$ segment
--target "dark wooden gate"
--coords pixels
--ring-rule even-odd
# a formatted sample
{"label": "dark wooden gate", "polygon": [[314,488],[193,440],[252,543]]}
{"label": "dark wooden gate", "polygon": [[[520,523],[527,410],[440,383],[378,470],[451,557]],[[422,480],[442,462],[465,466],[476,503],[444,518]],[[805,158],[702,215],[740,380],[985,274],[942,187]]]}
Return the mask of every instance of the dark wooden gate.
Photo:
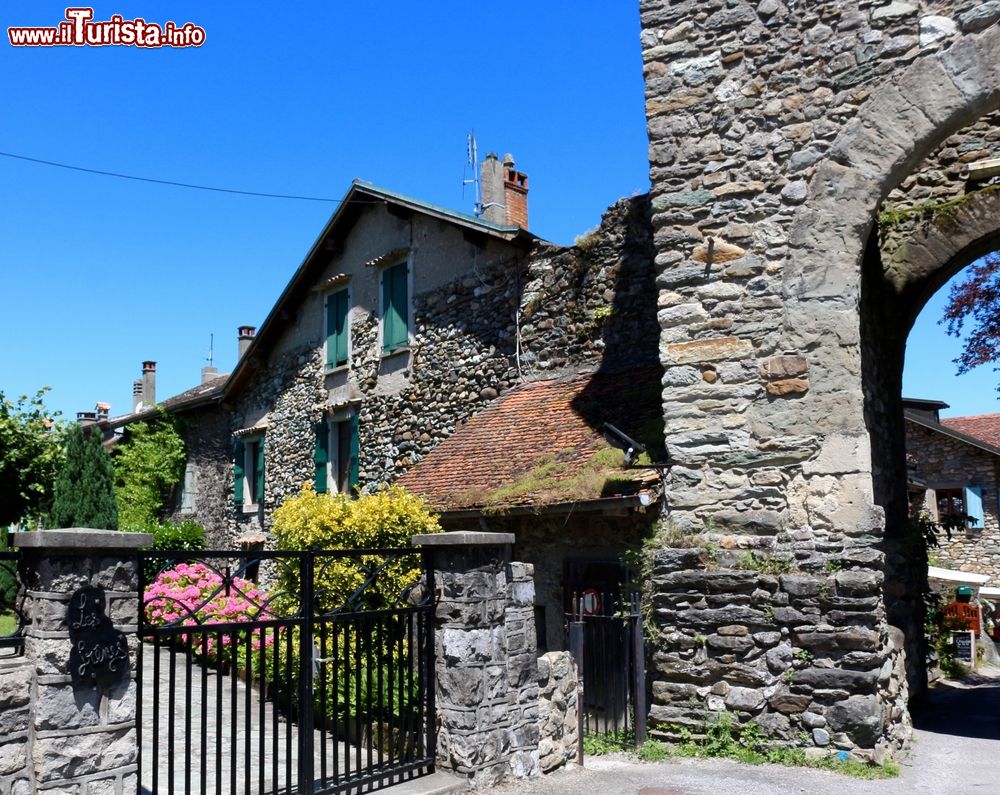
{"label": "dark wooden gate", "polygon": [[638,594],[620,592],[602,593],[589,589],[573,596],[571,612],[567,621],[569,646],[580,671],[583,683],[583,698],[581,714],[581,735],[608,735],[618,741],[640,745],[646,740],[646,709],[645,646]]}
{"label": "dark wooden gate", "polygon": [[137,724],[140,748],[139,793],[183,793],[264,795],[268,793],[336,793],[374,790],[433,771],[435,750],[433,595],[422,583],[434,581],[429,554],[409,549],[312,552],[152,552],[139,555],[144,610],[139,624]]}

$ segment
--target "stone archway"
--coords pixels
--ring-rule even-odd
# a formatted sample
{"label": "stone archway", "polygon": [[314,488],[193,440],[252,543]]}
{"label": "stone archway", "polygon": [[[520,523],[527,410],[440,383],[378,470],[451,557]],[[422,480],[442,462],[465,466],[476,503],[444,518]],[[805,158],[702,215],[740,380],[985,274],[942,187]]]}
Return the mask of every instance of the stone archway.
{"label": "stone archway", "polygon": [[[901,744],[907,732],[908,684],[921,688],[920,665],[904,676],[903,647],[915,628],[888,592],[901,575],[895,547],[886,544],[886,513],[870,431],[887,412],[878,352],[861,322],[867,310],[864,273],[879,259],[871,235],[880,203],[947,135],[1000,106],[1000,32],[986,11],[966,9],[945,22],[905,3],[829,4],[799,9],[779,2],[704,4],[676,0],[643,4],[643,34],[661,337],[667,446],[672,460],[663,548],[655,560],[652,605],[661,633],[653,666],[654,724],[667,736],[678,724],[699,725],[724,711],[755,721],[776,738],[796,744],[805,732],[813,745],[865,749],[877,758]],[[921,37],[917,54],[899,52],[898,41],[938,25],[950,33]]]}

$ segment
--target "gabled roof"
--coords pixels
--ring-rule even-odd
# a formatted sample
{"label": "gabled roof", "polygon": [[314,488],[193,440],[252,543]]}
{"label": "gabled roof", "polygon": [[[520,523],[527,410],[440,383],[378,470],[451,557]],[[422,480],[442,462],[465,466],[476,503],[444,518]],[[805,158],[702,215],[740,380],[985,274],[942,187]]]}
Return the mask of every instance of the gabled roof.
{"label": "gabled roof", "polygon": [[659,367],[640,370],[580,373],[526,383],[514,388],[467,421],[399,479],[400,486],[427,498],[434,508],[448,513],[507,512],[528,508],[532,510],[562,506],[570,509],[610,507],[625,500],[635,505],[648,504],[659,497],[659,477],[653,469],[623,467],[623,452],[610,447],[601,432],[606,421],[648,446],[654,461],[662,458],[663,435]]}
{"label": "gabled roof", "polygon": [[230,374],[223,374],[167,399],[153,407],[145,408],[139,411],[111,418],[101,423],[104,427],[114,428],[121,427],[132,422],[156,416],[162,410],[177,412],[198,407],[216,400],[221,396],[223,388]]}
{"label": "gabled roof", "polygon": [[963,420],[969,418],[952,418],[941,423],[933,421],[926,416],[909,410],[904,410],[905,419],[918,425],[978,448],[994,455],[1000,456],[1000,446],[992,444],[944,423],[950,423],[956,420]]}
{"label": "gabled roof", "polygon": [[505,241],[526,249],[538,238],[528,231],[517,226],[500,225],[472,216],[450,210],[356,179],[351,186],[258,330],[254,339],[224,387],[223,394],[228,395],[239,388],[253,370],[256,364],[265,357],[288,321],[294,317],[294,308],[328,264],[328,257],[320,255],[328,245],[333,245],[351,229],[366,207],[376,204],[390,205],[405,212],[415,212],[461,227],[469,233]]}
{"label": "gabled roof", "polygon": [[1000,449],[1000,412],[991,414],[973,415],[943,419],[941,423],[951,429],[996,447]]}

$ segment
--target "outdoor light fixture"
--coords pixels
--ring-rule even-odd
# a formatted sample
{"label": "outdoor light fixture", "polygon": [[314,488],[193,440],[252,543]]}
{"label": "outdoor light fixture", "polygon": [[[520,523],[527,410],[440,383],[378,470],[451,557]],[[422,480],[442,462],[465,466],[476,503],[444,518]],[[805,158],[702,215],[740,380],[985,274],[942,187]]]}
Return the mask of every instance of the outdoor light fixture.
{"label": "outdoor light fixture", "polygon": [[630,437],[610,423],[604,423],[604,437],[612,446],[625,452],[625,466],[631,466],[638,455],[647,451],[644,446]]}

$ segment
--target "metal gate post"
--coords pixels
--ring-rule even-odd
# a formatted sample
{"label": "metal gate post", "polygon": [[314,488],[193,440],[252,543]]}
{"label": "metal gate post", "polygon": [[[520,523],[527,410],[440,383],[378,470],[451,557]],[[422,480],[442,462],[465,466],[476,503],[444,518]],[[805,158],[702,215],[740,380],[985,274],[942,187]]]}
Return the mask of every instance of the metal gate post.
{"label": "metal gate post", "polygon": [[635,741],[637,746],[643,745],[647,738],[647,716],[646,693],[645,654],[644,634],[641,611],[636,607],[632,630],[633,654],[633,676],[635,723]]}
{"label": "metal gate post", "polygon": [[426,587],[429,595],[429,608],[426,614],[425,649],[426,658],[425,667],[427,680],[424,684],[427,699],[426,728],[427,747],[425,754],[431,761],[431,771],[435,770],[437,714],[435,695],[436,689],[435,620],[437,601],[437,589],[434,566],[433,549],[425,547],[423,551],[423,557]]}
{"label": "metal gate post", "polygon": [[299,658],[299,687],[298,691],[299,705],[298,717],[299,729],[299,762],[298,766],[299,786],[297,791],[303,795],[311,795],[314,791],[314,715],[313,695],[314,669],[316,664],[314,645],[314,624],[313,619],[315,610],[313,589],[314,561],[312,553],[305,552],[300,560],[301,618]]}
{"label": "metal gate post", "polygon": [[[584,763],[584,628],[583,621],[571,620],[569,624],[569,649],[577,667],[577,679],[578,683],[577,698],[578,743],[577,754],[577,763],[582,767]],[[578,617],[574,615],[574,619]]]}

